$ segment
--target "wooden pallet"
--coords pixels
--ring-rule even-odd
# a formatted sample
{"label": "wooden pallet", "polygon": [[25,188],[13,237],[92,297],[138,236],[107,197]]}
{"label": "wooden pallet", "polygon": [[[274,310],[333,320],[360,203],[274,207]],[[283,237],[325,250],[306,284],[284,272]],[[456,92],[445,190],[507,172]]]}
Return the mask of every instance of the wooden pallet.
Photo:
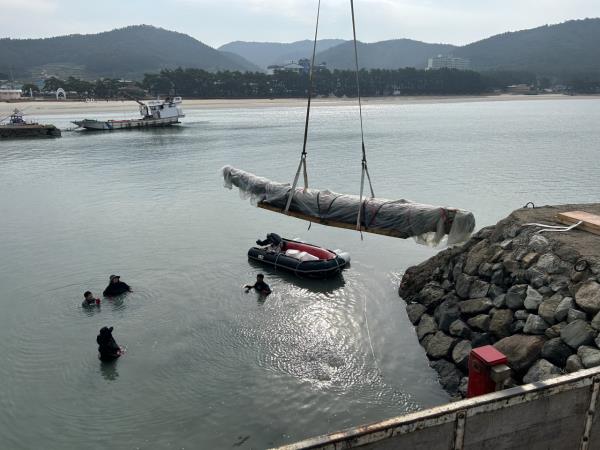
{"label": "wooden pallet", "polygon": [[559,222],[570,225],[580,221],[583,223],[576,228],[581,229],[589,232],[595,234],[600,235],[600,216],[582,211],[572,211],[568,212],[560,213],[556,216]]}

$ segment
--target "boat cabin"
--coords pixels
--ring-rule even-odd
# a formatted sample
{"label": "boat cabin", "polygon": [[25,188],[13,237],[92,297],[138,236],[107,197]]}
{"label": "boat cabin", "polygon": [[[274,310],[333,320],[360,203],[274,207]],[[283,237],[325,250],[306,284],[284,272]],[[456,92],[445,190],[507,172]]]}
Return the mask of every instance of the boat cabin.
{"label": "boat cabin", "polygon": [[184,117],[184,115],[180,105],[181,105],[182,101],[181,97],[168,97],[163,100],[153,100],[140,102],[140,114],[145,119],[155,119]]}

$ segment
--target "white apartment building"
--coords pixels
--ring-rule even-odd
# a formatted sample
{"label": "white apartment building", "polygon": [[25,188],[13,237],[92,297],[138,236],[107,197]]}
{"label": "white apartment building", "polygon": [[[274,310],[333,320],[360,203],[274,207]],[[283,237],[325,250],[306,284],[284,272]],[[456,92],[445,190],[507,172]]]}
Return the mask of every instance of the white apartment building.
{"label": "white apartment building", "polygon": [[445,68],[455,69],[462,70],[468,70],[470,67],[470,60],[462,58],[455,57],[447,55],[439,55],[428,59],[428,63],[427,70],[433,70]]}

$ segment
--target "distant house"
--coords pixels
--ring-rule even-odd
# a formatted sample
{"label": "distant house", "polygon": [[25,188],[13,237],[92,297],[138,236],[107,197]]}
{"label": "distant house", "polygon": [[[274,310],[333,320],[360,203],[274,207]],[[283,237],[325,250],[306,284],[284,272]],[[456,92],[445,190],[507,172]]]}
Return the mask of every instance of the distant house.
{"label": "distant house", "polygon": [[427,70],[434,70],[446,68],[453,69],[464,70],[468,70],[470,67],[470,60],[462,58],[455,57],[448,55],[439,55],[428,59],[428,63]]}
{"label": "distant house", "polygon": [[[308,74],[310,71],[311,62],[308,58],[304,58],[297,61],[289,61],[288,63],[281,65],[271,65],[267,67],[268,73],[271,75],[275,73],[282,72],[294,72],[300,74]],[[324,70],[328,68],[325,62],[324,62],[314,66],[314,71]]]}
{"label": "distant house", "polygon": [[22,91],[19,89],[0,89],[0,101],[16,100],[17,99],[21,98]]}
{"label": "distant house", "polygon": [[514,94],[528,94],[532,92],[532,89],[530,85],[526,84],[516,84],[518,85],[513,85],[507,86],[506,91],[507,93]]}

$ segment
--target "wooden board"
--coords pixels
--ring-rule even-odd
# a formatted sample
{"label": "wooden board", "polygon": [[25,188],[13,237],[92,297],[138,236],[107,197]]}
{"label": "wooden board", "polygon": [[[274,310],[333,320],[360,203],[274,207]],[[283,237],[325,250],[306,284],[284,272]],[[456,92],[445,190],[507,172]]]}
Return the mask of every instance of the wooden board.
{"label": "wooden board", "polygon": [[582,221],[583,223],[576,228],[581,229],[589,232],[595,234],[600,235],[600,216],[582,211],[571,211],[569,212],[559,213],[556,218],[562,223],[569,225]]}
{"label": "wooden board", "polygon": [[[288,211],[287,215],[311,222],[333,227],[356,230],[356,224],[351,224],[343,222],[321,219],[317,217],[308,215],[301,213],[292,211]],[[391,229],[369,228],[361,227],[361,231],[376,234],[399,238],[406,239],[410,237],[404,233]],[[279,213],[284,214],[283,210],[281,208],[273,206],[263,202],[260,202],[256,205],[260,208]]]}

